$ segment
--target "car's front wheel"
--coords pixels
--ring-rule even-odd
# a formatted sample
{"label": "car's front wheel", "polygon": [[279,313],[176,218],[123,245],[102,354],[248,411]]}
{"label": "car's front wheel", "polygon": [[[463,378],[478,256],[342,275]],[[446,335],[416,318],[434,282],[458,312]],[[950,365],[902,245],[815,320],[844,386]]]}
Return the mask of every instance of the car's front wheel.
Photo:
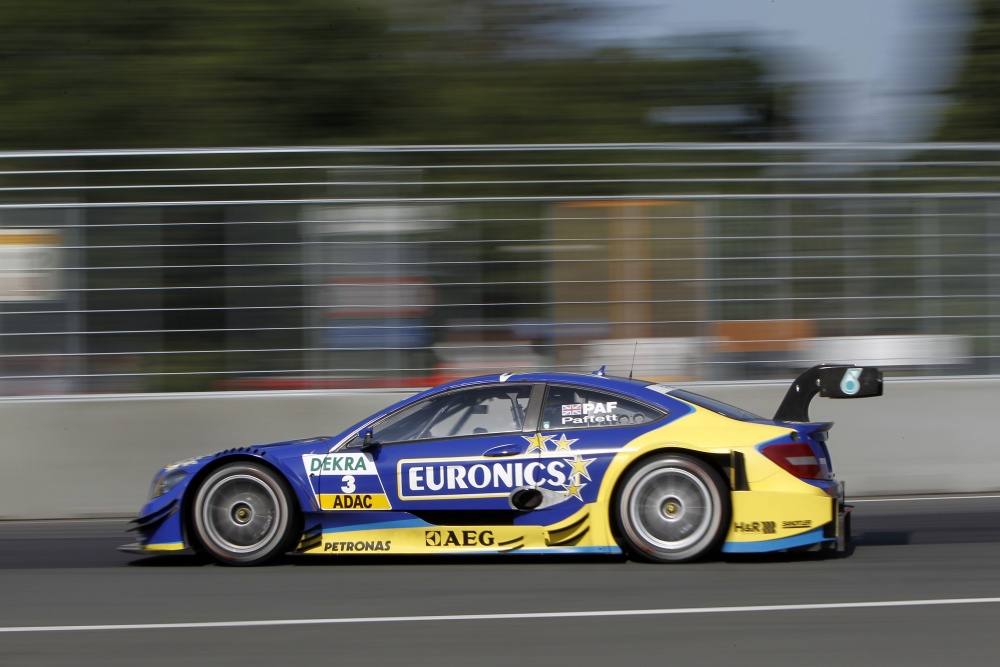
{"label": "car's front wheel", "polygon": [[192,517],[197,540],[211,556],[221,563],[235,565],[252,565],[265,563],[284,553],[289,547],[293,526],[292,507],[286,485],[270,468],[251,462],[242,461],[224,465],[210,474],[200,485],[195,496]]}
{"label": "car's front wheel", "polygon": [[640,464],[623,479],[615,506],[618,526],[628,552],[652,561],[677,562],[693,560],[713,552],[723,537],[728,524],[729,506],[728,490],[716,470],[698,459],[682,455],[661,455]]}

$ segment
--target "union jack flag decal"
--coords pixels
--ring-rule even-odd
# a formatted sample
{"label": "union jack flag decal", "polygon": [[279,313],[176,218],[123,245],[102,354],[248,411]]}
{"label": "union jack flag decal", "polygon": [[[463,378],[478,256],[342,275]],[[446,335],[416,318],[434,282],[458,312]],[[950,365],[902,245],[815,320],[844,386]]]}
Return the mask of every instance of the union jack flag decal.
{"label": "union jack flag decal", "polygon": [[562,405],[562,416],[575,415],[582,415],[582,404],[572,404],[570,405]]}

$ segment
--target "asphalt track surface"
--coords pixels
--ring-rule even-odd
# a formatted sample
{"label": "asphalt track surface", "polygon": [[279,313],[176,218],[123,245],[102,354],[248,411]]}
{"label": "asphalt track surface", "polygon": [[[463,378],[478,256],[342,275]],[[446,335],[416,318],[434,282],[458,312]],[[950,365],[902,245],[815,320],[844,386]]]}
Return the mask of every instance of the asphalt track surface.
{"label": "asphalt track surface", "polygon": [[124,521],[12,522],[0,525],[0,665],[474,665],[852,665],[1000,665],[1000,496],[859,501],[854,515],[855,551],[847,559],[822,559],[810,554],[744,556],[686,565],[652,565],[615,558],[358,558],[289,557],[275,566],[227,569],[193,557],[140,558],[114,550],[127,540]]}

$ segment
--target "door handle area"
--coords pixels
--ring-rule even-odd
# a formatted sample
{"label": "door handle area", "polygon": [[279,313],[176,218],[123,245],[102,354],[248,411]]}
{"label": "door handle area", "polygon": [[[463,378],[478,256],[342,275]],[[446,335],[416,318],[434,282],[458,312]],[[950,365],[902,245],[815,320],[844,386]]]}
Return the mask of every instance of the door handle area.
{"label": "door handle area", "polygon": [[520,445],[510,444],[494,447],[484,452],[483,457],[500,457],[513,456],[521,453],[521,449]]}

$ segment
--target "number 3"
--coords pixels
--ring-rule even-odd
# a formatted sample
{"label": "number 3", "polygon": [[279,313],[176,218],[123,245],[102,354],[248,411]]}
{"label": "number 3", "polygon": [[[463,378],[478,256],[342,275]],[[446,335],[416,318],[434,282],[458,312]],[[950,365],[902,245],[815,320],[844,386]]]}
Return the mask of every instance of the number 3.
{"label": "number 3", "polygon": [[345,493],[353,493],[356,488],[355,481],[355,477],[352,475],[345,475],[342,479],[343,483],[342,490]]}

